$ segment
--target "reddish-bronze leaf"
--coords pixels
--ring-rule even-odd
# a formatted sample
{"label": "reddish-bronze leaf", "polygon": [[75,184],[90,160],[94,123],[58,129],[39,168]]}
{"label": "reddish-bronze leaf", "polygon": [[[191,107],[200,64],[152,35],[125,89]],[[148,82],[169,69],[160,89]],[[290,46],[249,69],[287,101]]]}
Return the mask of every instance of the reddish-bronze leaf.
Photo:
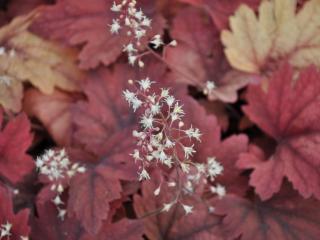
{"label": "reddish-bronze leaf", "polygon": [[[1,126],[3,121],[0,121],[0,175],[6,178],[13,183],[17,183],[27,174],[31,172],[34,167],[33,159],[28,155],[26,153],[32,142],[32,135],[30,132],[30,122],[25,114],[21,114],[8,122],[6,126]],[[0,120],[2,120],[2,113],[0,109]]]}
{"label": "reddish-bronze leaf", "polygon": [[85,232],[78,221],[76,219],[67,217],[62,221],[57,215],[58,213],[53,203],[49,202],[45,204],[38,204],[37,209],[38,217],[33,217],[31,221],[32,228],[31,237],[34,240],[41,240],[45,239],[50,240],[80,240]]}
{"label": "reddish-bronze leaf", "polygon": [[[231,70],[224,57],[222,46],[219,37],[219,33],[209,17],[202,11],[192,8],[181,10],[174,20],[171,32],[172,37],[179,42],[177,47],[167,47],[165,51],[165,57],[172,71],[171,77],[175,81],[197,86],[199,89],[207,91],[208,96],[210,100],[214,100],[218,99],[227,102],[233,102],[237,100],[237,90],[245,86],[250,80],[250,76],[236,71],[229,71]],[[207,81],[213,82],[215,86],[209,90],[207,88]]]}
{"label": "reddish-bronze leaf", "polygon": [[320,84],[319,80],[320,76],[319,72],[313,67],[306,69],[297,76],[293,71],[289,65],[282,65],[280,70],[270,79],[268,88],[266,92],[259,86],[250,86],[247,97],[248,101],[248,105],[243,108],[245,112],[251,120],[259,126],[263,131],[276,140],[277,144],[276,148],[267,161],[261,158],[261,154],[254,154],[250,157],[244,156],[238,164],[243,168],[253,168],[254,170],[251,176],[250,184],[256,188],[256,192],[260,195],[262,199],[268,199],[275,193],[279,191],[283,178],[286,176],[293,185],[300,193],[303,197],[307,198],[313,195],[320,200],[320,162],[319,158],[320,142],[320,129],[319,124],[320,116],[319,112],[320,102]]}
{"label": "reddish-bronze leaf", "polygon": [[284,240],[294,240],[301,239],[318,240],[320,232],[320,219],[319,202],[312,199],[304,200],[294,192],[284,190],[281,194],[263,203],[257,198],[252,201],[233,195],[228,195],[217,205],[216,212],[227,216],[223,220],[221,228],[224,233],[224,240],[230,240],[236,239],[245,240],[267,240],[271,239]]}
{"label": "reddish-bronze leaf", "polygon": [[135,220],[134,220],[123,219],[115,223],[108,223],[104,224],[100,232],[95,236],[94,237],[90,236],[86,236],[80,240],[135,240],[141,240],[143,239],[142,234],[143,236],[143,228],[144,228],[141,221]]}
{"label": "reddish-bronze leaf", "polygon": [[21,211],[16,214],[14,211],[12,201],[12,197],[8,190],[7,190],[0,185],[0,226],[2,226],[8,223],[13,225],[12,226],[10,233],[11,233],[10,239],[17,240],[22,238],[20,237],[28,237],[30,232],[30,228],[28,224],[29,212],[30,211],[26,209]]}

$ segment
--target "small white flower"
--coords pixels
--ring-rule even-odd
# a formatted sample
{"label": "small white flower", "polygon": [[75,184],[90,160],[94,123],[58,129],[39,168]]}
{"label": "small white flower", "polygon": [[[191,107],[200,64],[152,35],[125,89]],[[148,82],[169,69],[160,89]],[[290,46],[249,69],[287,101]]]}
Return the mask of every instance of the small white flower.
{"label": "small white flower", "polygon": [[137,52],[137,48],[136,50],[134,46],[132,43],[128,43],[130,44],[125,45],[123,49],[123,51],[129,53],[130,54],[134,52]]}
{"label": "small white flower", "polygon": [[135,149],[133,153],[131,154],[130,154],[134,159],[134,160],[138,161],[136,160],[141,160],[140,153],[138,149]]}
{"label": "small white flower", "polygon": [[154,195],[157,196],[160,194],[161,189],[161,185],[159,185],[159,187],[154,191]]}
{"label": "small white flower", "polygon": [[217,194],[219,198],[223,198],[226,194],[226,190],[225,187],[219,184],[215,185],[217,186],[211,186],[210,188],[211,192]]}
{"label": "small white flower", "polygon": [[159,48],[160,46],[164,44],[162,40],[160,35],[158,34],[154,36],[150,42],[152,44],[153,44],[155,49]]}
{"label": "small white flower", "polygon": [[190,165],[185,163],[181,163],[180,165],[183,172],[188,173],[190,172]]}
{"label": "small white flower", "polygon": [[192,154],[196,152],[194,149],[194,145],[193,145],[189,147],[184,146],[183,148],[184,152],[184,155],[186,159],[190,159],[188,158],[194,155]]}
{"label": "small white flower", "polygon": [[0,230],[0,239],[2,239],[4,237],[10,237],[12,235],[10,231],[11,231],[12,225],[12,224],[7,221],[6,224],[2,224]]}
{"label": "small white flower", "polygon": [[210,91],[216,88],[216,86],[214,82],[212,81],[207,81],[206,84],[206,88]]}
{"label": "small white flower", "polygon": [[182,206],[186,214],[186,215],[192,213],[193,211],[193,206],[186,205],[182,204]]}
{"label": "small white flower", "polygon": [[29,237],[25,236],[20,236],[20,240],[29,240]]}
{"label": "small white flower", "polygon": [[150,178],[150,176],[147,171],[143,168],[143,169],[139,175],[139,181],[145,180],[149,180]]}
{"label": "small white flower", "polygon": [[64,204],[59,195],[57,195],[52,201],[56,206]]}
{"label": "small white flower", "polygon": [[168,96],[165,101],[166,101],[167,104],[170,108],[172,106],[175,101],[175,98],[172,96]]}
{"label": "small white flower", "polygon": [[202,134],[201,134],[199,129],[195,128],[192,127],[192,126],[187,130],[185,131],[186,135],[190,138],[194,138],[199,141],[201,141],[200,138]]}
{"label": "small white flower", "polygon": [[158,103],[151,105],[151,108],[150,109],[152,114],[155,115],[159,113],[160,113],[161,108],[159,104],[160,103]]}
{"label": "small white flower", "polygon": [[116,19],[111,20],[114,22],[110,25],[110,32],[113,34],[118,34],[120,29],[121,29],[121,27],[119,23],[119,20],[118,19],[114,20]]}
{"label": "small white flower", "polygon": [[110,7],[111,11],[116,12],[120,12],[121,10],[121,6],[122,8],[121,4],[117,5],[114,1],[113,4],[111,8]]}
{"label": "small white flower", "polygon": [[124,96],[126,101],[130,104],[131,104],[133,100],[136,96],[136,94],[132,92],[128,91],[130,90],[125,90],[124,92],[123,90],[123,94]]}
{"label": "small white flower", "polygon": [[209,157],[207,160],[207,164],[208,176],[211,176],[209,177],[214,178],[219,175],[223,172],[223,167],[219,162],[218,163],[214,157]]}
{"label": "small white flower", "polygon": [[134,112],[141,106],[143,102],[139,99],[136,97],[132,100],[132,107],[134,111]]}
{"label": "small white flower", "polygon": [[140,122],[145,129],[149,129],[153,127],[153,123],[154,119],[152,115],[150,115],[148,116],[144,115],[141,120]]}
{"label": "small white flower", "polygon": [[170,202],[172,203],[167,203],[163,204],[162,212],[163,211],[169,212],[169,211],[175,203],[176,202]]}
{"label": "small white flower", "polygon": [[151,25],[152,20],[148,19],[150,18],[145,17],[144,18],[141,22],[141,25],[146,27],[150,27]]}
{"label": "small white flower", "polygon": [[135,38],[137,38],[139,40],[144,36],[146,35],[146,30],[142,29],[138,30],[136,30],[135,33]]}
{"label": "small white flower", "polygon": [[177,41],[176,40],[172,40],[169,44],[170,46],[175,47],[178,45]]}
{"label": "small white flower", "polygon": [[67,211],[64,209],[58,209],[58,218],[59,218],[63,221]]}
{"label": "small white flower", "polygon": [[138,82],[140,86],[140,89],[144,91],[145,91],[149,90],[153,82],[149,80],[151,79],[147,78],[145,79],[143,79],[139,81]]}
{"label": "small white flower", "polygon": [[134,15],[137,19],[141,21],[144,15],[141,9],[134,14]]}
{"label": "small white flower", "polygon": [[137,59],[137,56],[131,55],[130,56],[129,54],[128,59],[129,64],[133,66],[135,63]]}
{"label": "small white flower", "polygon": [[169,90],[167,89],[162,88],[161,91],[161,96],[160,94],[161,98],[167,98],[169,95]]}

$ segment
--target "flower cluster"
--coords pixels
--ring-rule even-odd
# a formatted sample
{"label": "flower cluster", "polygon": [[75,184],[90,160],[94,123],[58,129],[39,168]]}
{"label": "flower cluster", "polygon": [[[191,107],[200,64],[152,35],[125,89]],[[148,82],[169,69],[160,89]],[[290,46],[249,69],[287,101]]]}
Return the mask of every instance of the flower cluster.
{"label": "flower cluster", "polygon": [[58,210],[58,217],[63,220],[66,213],[65,209],[61,207],[64,203],[61,199],[61,195],[64,190],[64,184],[78,173],[84,173],[86,169],[84,166],[81,166],[77,163],[71,163],[64,149],[60,150],[47,150],[42,156],[37,158],[36,163],[37,168],[41,174],[46,176],[50,180],[51,184],[50,190],[56,193],[55,197],[52,201],[56,206]]}
{"label": "flower cluster", "polygon": [[[142,10],[137,8],[137,0],[122,0],[122,2],[118,4],[114,1],[110,11],[117,13],[119,17],[112,20],[112,24],[110,24],[110,32],[113,34],[119,34],[121,30],[125,31],[130,40],[128,42],[123,48],[123,52],[126,52],[128,55],[128,61],[130,65],[134,65],[137,61],[140,67],[144,67],[144,63],[141,59],[143,56],[149,53],[149,50],[143,53],[139,53],[139,49],[141,48],[141,42],[142,38],[146,37],[147,31],[151,28],[151,24],[152,20],[146,16]],[[155,50],[165,44],[162,39],[160,34],[156,34],[149,42]],[[171,46],[175,46],[178,44],[175,40],[170,43]]]}
{"label": "flower cluster", "polygon": [[[134,111],[141,110],[140,129],[132,132],[137,141],[137,147],[131,155],[139,166],[139,180],[146,180],[150,179],[148,168],[152,166],[157,166],[161,165],[165,168],[177,170],[177,176],[175,180],[168,182],[168,186],[177,188],[177,194],[173,201],[164,205],[163,211],[169,211],[174,204],[180,202],[182,206],[187,214],[191,212],[193,207],[181,203],[180,198],[181,194],[192,194],[195,188],[199,183],[203,182],[207,183],[207,177],[212,181],[223,172],[223,167],[219,164],[214,157],[208,158],[206,163],[197,163],[192,160],[193,155],[196,153],[195,142],[201,142],[201,133],[199,129],[192,126],[186,128],[183,119],[185,114],[182,105],[170,93],[168,89],[161,89],[158,93],[149,91],[153,82],[148,78],[134,82],[129,79],[129,83],[135,87],[135,91],[125,90],[123,93],[124,97]],[[216,187],[212,187],[212,192],[221,196],[225,195],[221,189],[221,184]],[[153,192],[157,195],[160,194],[161,186]]]}

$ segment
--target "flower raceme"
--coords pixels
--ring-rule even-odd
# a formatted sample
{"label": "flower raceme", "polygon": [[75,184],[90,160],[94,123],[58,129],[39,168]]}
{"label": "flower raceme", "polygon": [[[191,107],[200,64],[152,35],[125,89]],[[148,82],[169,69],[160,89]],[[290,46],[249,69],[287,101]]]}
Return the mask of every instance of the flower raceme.
{"label": "flower raceme", "polygon": [[64,203],[61,199],[61,195],[64,190],[64,185],[66,181],[68,181],[78,173],[84,173],[86,170],[84,166],[81,166],[77,163],[71,163],[66,152],[63,148],[62,150],[48,150],[40,157],[36,158],[36,166],[40,173],[48,178],[51,184],[50,190],[56,192],[56,196],[51,200],[57,208],[58,212],[58,217],[63,220],[67,210],[61,207]]}
{"label": "flower raceme", "polygon": [[[206,163],[197,163],[192,161],[192,157],[196,153],[195,142],[201,142],[201,133],[199,129],[192,126],[187,128],[183,122],[184,112],[183,107],[177,99],[170,93],[169,89],[163,88],[155,92],[150,91],[153,82],[148,78],[135,81],[129,80],[129,84],[134,87],[134,91],[127,90],[123,91],[123,96],[136,113],[137,110],[143,114],[140,118],[140,126],[139,130],[134,130],[133,135],[137,142],[137,147],[131,155],[135,161],[139,166],[139,181],[151,179],[148,170],[149,168],[162,166],[164,168],[175,170],[177,174],[176,178],[168,180],[168,186],[175,188],[177,193],[174,199],[170,202],[164,204],[162,211],[169,211],[174,204],[180,203],[187,214],[192,212],[193,206],[186,205],[181,202],[181,198],[182,194],[191,195],[195,190],[196,186],[202,182],[207,183],[207,177],[212,181],[223,172],[223,168],[219,162],[213,157],[209,157]],[[224,186],[218,185],[215,187],[211,186],[210,191],[216,194],[222,198],[225,194]],[[155,196],[159,195],[161,190],[161,186],[154,191]]]}
{"label": "flower raceme", "polygon": [[[111,24],[109,25],[111,34],[118,34],[122,31],[126,32],[127,37],[128,36],[129,40],[127,44],[123,46],[123,52],[126,52],[128,55],[128,60],[129,64],[133,66],[137,61],[139,66],[140,67],[144,67],[144,62],[140,59],[151,51],[149,49],[145,52],[139,53],[141,46],[141,40],[147,36],[148,31],[151,27],[152,20],[146,16],[142,10],[137,8],[137,0],[123,0],[118,5],[115,1],[110,9],[110,10],[118,15],[118,17],[113,19]],[[164,45],[163,41],[160,34],[157,34],[148,40],[149,42],[155,50]],[[177,42],[173,40],[169,45],[172,46],[176,46]]]}

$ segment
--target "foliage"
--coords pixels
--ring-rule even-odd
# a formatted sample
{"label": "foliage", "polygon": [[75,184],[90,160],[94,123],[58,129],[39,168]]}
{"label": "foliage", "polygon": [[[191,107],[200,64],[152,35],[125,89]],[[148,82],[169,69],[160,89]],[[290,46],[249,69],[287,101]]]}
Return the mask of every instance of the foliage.
{"label": "foliage", "polygon": [[9,0],[0,2],[0,240],[48,239],[52,240],[153,239],[276,240],[319,239],[320,229],[320,102],[320,0],[136,0],[125,1],[103,0]]}

